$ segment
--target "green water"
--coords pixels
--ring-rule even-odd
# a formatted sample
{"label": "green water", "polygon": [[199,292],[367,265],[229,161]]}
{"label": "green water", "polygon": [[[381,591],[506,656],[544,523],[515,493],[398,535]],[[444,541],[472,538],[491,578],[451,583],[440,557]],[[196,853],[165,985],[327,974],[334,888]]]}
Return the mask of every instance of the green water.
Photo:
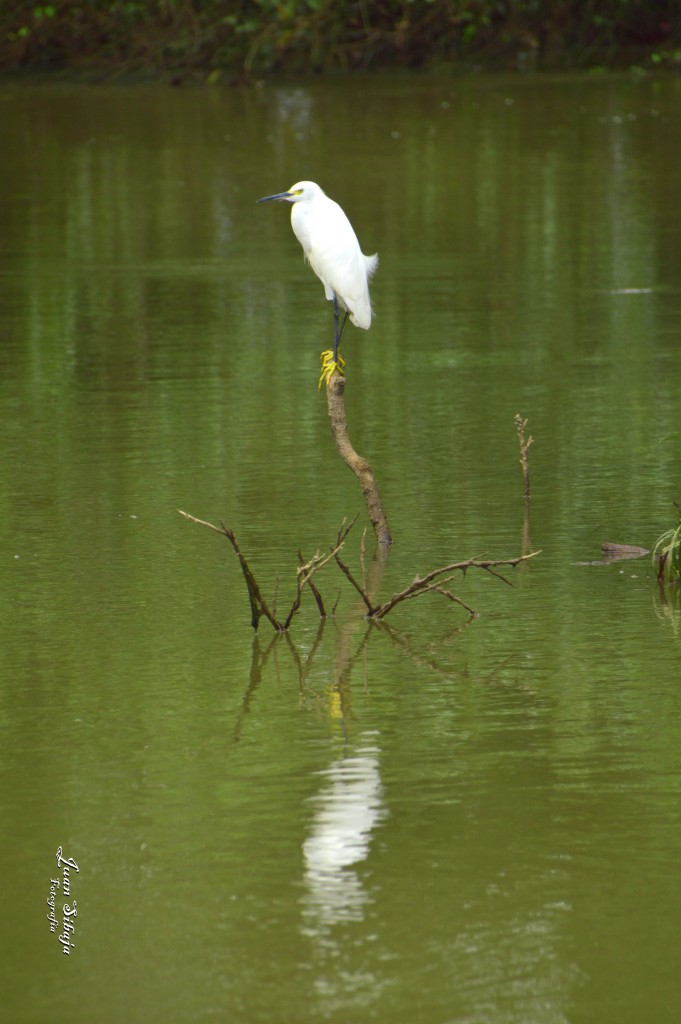
{"label": "green water", "polygon": [[[681,496],[681,421],[681,175],[678,157],[681,81],[672,77],[376,78],[267,84],[249,90],[6,84],[0,90],[0,516],[0,769],[6,913],[1,974],[6,1019],[22,1024],[358,1022],[448,1024],[675,1024],[681,1017],[678,976],[681,909],[681,614],[677,597],[659,592],[649,559],[594,566],[602,540],[653,546]],[[254,202],[303,178],[317,180],[349,213],[366,253],[379,252],[372,331],[346,333],[348,422],[355,446],[374,465],[395,542],[385,565],[372,567],[385,597],[428,569],[476,554],[506,559],[532,547],[543,553],[504,582],[472,573],[449,585],[480,614],[474,621],[437,596],[403,604],[381,628],[368,625],[344,579],[331,565],[318,581],[337,618],[320,626],[313,602],[305,603],[288,639],[250,630],[247,591],[225,540],[179,517],[177,509],[233,527],[267,595],[290,600],[299,545],[307,557],[331,544],[344,517],[364,512],[356,482],[335,453],[318,380],[320,351],[331,343],[332,313],[291,232],[286,209]],[[70,957],[62,954],[63,893],[56,900],[57,931],[50,933],[48,898],[59,846],[75,863],[68,898],[78,901]],[[514,414],[529,419],[532,499],[525,516]],[[345,558],[358,574],[363,514],[345,546]]]}

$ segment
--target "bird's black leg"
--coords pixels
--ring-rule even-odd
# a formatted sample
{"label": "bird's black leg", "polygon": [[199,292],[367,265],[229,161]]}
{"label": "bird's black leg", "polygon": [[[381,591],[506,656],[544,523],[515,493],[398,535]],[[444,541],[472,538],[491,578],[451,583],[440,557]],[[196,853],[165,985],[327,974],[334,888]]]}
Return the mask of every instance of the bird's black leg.
{"label": "bird's black leg", "polygon": [[340,341],[339,327],[340,309],[336,295],[334,294],[333,302],[334,312],[334,348],[333,361],[337,363],[338,355],[338,348]]}
{"label": "bird's black leg", "polygon": [[340,309],[336,295],[334,293],[334,354],[333,359],[335,363],[338,363],[338,350],[348,317],[348,311],[346,311],[340,331],[339,330]]}
{"label": "bird's black leg", "polygon": [[348,318],[349,314],[347,310],[345,313],[339,336],[339,340],[338,344],[340,345],[340,342],[342,338],[346,323],[347,323]]}

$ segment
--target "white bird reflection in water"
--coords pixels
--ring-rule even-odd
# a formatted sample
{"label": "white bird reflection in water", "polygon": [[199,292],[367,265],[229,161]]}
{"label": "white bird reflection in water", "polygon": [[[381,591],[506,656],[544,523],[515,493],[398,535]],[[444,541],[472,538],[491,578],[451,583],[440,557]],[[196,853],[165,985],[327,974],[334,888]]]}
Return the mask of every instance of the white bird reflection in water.
{"label": "white bird reflection in water", "polygon": [[318,937],[324,935],[336,923],[362,920],[369,897],[362,880],[352,866],[366,859],[375,827],[386,813],[382,805],[382,788],[379,770],[378,749],[373,742],[374,733],[367,733],[355,754],[339,758],[319,775],[324,783],[318,794],[311,798],[315,811],[308,836],[303,845],[305,862],[304,933]]}

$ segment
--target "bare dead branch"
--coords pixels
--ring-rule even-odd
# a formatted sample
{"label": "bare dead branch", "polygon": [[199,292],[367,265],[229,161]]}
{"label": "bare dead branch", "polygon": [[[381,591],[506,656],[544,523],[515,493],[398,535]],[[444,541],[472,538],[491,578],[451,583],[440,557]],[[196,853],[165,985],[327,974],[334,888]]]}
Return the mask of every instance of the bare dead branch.
{"label": "bare dead branch", "polygon": [[[245,557],[241,551],[233,531],[221,522],[219,527],[178,510],[186,519],[209,528],[227,538],[236,554],[246,583],[251,609],[251,620],[254,630],[258,628],[259,619],[264,615],[277,632],[287,632],[294,617],[299,610],[305,585],[310,587],[322,619],[326,616],[325,606],[319,591],[311,578],[333,559],[351,585],[360,596],[367,610],[366,618],[376,622],[381,621],[399,604],[427,593],[435,593],[463,607],[472,619],[478,613],[445,587],[459,573],[465,574],[469,568],[481,569],[510,585],[510,581],[499,571],[500,567],[514,567],[536,556],[539,550],[508,559],[489,559],[471,558],[439,567],[422,576],[418,576],[403,590],[394,594],[382,605],[375,605],[367,592],[363,541],[360,555],[363,583],[359,583],[348,566],[339,556],[350,531],[357,521],[357,516],[347,525],[345,519],[339,529],[335,543],[326,554],[317,553],[308,562],[304,561],[301,551],[297,552],[299,563],[296,573],[296,591],[288,615],[283,622],[275,618],[278,587],[275,591],[273,611],[267,604]],[[335,615],[340,593],[331,612]]]}
{"label": "bare dead branch", "polygon": [[365,591],[367,590],[366,565],[365,561],[366,551],[366,527],[362,534],[360,548],[360,565],[362,577],[362,586]]}
{"label": "bare dead branch", "polygon": [[296,593],[291,608],[283,626],[284,630],[288,629],[293,618],[300,608],[304,586],[310,583],[311,577],[333,559],[341,549],[350,531],[357,521],[357,515],[351,523],[347,525],[344,519],[338,532],[336,544],[327,555],[322,555],[318,553],[308,562],[298,568],[296,574]]}
{"label": "bare dead branch", "polygon": [[249,601],[251,609],[251,622],[253,629],[257,631],[260,619],[262,615],[266,617],[276,631],[281,631],[283,627],[271,611],[267,603],[263,598],[256,580],[245,557],[241,551],[233,531],[221,522],[219,527],[191,515],[181,510],[177,511],[191,522],[208,527],[215,532],[220,533],[228,539],[237,556],[247,586]]}
{"label": "bare dead branch", "polygon": [[520,463],[523,471],[524,489],[524,497],[529,500],[530,494],[530,488],[529,467],[528,452],[535,439],[531,436],[526,440],[525,435],[525,431],[528,421],[527,419],[523,420],[520,414],[516,414],[514,419],[518,436],[520,448]]}
{"label": "bare dead branch", "polygon": [[376,610],[370,601],[368,596],[362,586],[357,582],[348,566],[336,554],[335,559],[339,567],[351,584],[359,594],[367,608],[368,616],[374,615]]}
{"label": "bare dead branch", "polygon": [[284,630],[287,631],[293,618],[298,611],[301,604],[303,587],[308,580],[307,573],[311,575],[314,566],[320,556],[316,555],[311,561],[298,568],[296,575],[296,592],[290,609],[287,617],[283,625]]}
{"label": "bare dead branch", "polygon": [[345,463],[359,480],[367,509],[379,545],[386,547],[392,545],[392,539],[380,498],[373,471],[367,460],[358,455],[349,440],[344,403],[345,378],[335,371],[327,382],[327,402],[329,419],[336,446]]}
{"label": "bare dead branch", "polygon": [[190,521],[199,525],[203,525],[216,532],[223,535],[229,535],[226,532],[226,528],[222,527],[218,527],[211,523],[200,519],[191,515],[190,514],[178,509],[178,513]]}
{"label": "bare dead branch", "polygon": [[490,575],[494,576],[503,582],[510,587],[512,587],[512,583],[505,576],[500,573],[495,571],[492,567],[486,565],[485,569]]}
{"label": "bare dead branch", "polygon": [[479,614],[460,598],[449,591],[440,586],[433,586],[433,590],[449,600],[462,606],[468,613],[471,618],[476,618]]}
{"label": "bare dead branch", "polygon": [[424,576],[415,578],[410,585],[402,591],[395,594],[386,602],[373,610],[370,614],[377,619],[382,619],[398,604],[428,591],[436,589],[432,584],[436,579],[439,587],[442,581],[438,579],[448,573],[460,572],[464,573],[470,568],[476,568],[484,570],[510,584],[501,574],[495,571],[495,567],[502,566],[516,567],[519,563],[527,561],[541,552],[537,551],[526,555],[522,555],[512,559],[486,560],[472,558],[433,570]]}
{"label": "bare dead branch", "polygon": [[282,626],[270,609],[267,603],[262,596],[257,582],[244,555],[241,551],[233,532],[221,521],[220,525],[224,534],[230,542],[238,558],[247,586],[251,608],[253,629],[257,630],[260,617],[264,614],[275,630],[281,631]]}
{"label": "bare dead branch", "polygon": [[[326,611],[322,596],[315,583],[310,579],[308,579],[308,584],[315,600],[321,617],[322,619],[327,617]],[[300,565],[304,567],[305,563],[300,548],[297,553]]]}

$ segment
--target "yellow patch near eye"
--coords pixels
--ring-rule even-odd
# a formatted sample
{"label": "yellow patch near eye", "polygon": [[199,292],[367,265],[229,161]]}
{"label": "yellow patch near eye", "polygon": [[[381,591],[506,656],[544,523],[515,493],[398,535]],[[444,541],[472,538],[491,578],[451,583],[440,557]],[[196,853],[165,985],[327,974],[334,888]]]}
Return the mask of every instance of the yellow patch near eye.
{"label": "yellow patch near eye", "polygon": [[290,194],[297,195],[302,195],[304,190],[301,187]]}

